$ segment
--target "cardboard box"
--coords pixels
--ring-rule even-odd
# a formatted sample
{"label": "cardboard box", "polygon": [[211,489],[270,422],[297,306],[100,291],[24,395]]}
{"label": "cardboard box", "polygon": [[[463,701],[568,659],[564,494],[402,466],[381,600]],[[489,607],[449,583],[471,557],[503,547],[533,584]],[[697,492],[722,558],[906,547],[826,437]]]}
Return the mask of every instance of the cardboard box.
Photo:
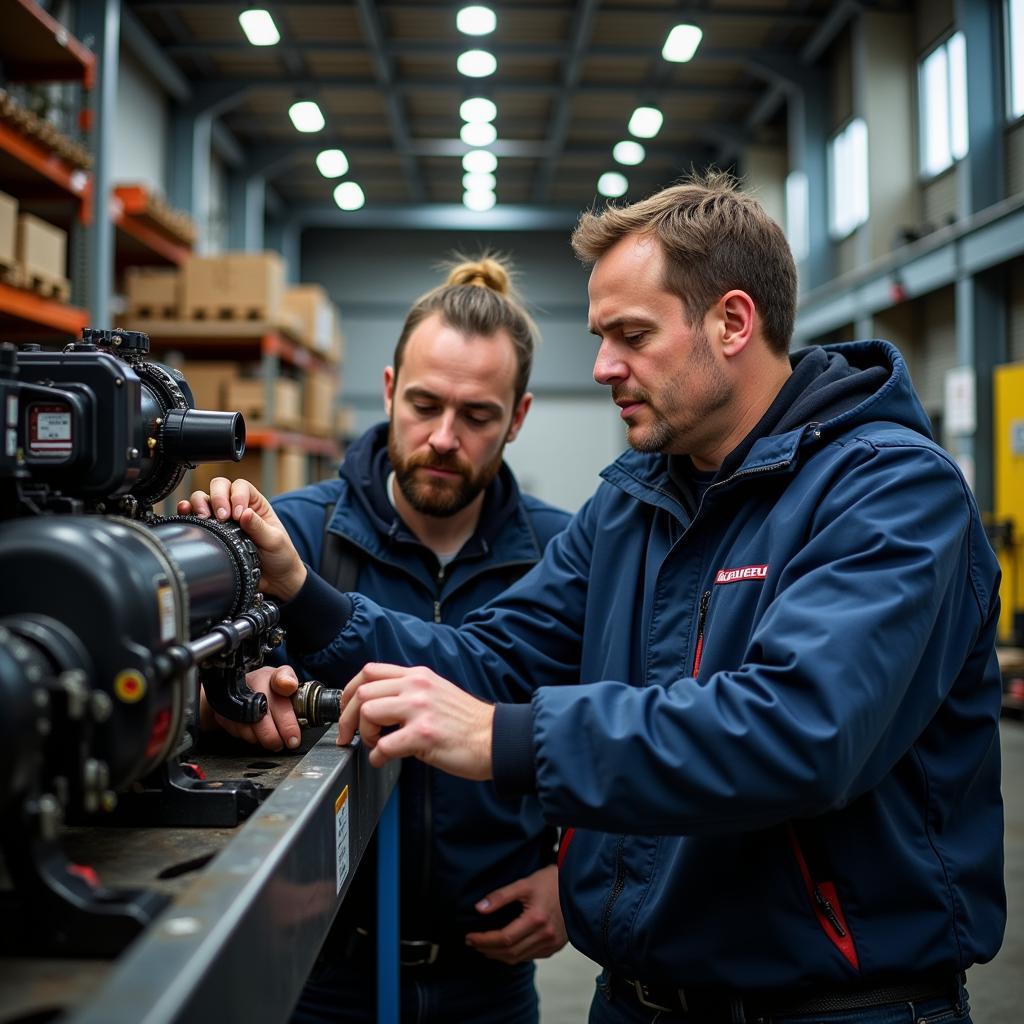
{"label": "cardboard box", "polygon": [[24,275],[30,282],[34,277],[47,282],[62,282],[66,280],[66,268],[67,232],[28,213],[18,215],[17,258],[21,262]]}
{"label": "cardboard box", "polygon": [[238,411],[242,413],[249,428],[255,425],[270,426],[286,429],[302,429],[302,391],[300,382],[283,376],[275,381],[273,392],[273,407],[269,411],[266,407],[266,394],[264,380],[257,378],[235,378],[228,383],[225,400],[228,411]]}
{"label": "cardboard box", "polygon": [[128,316],[149,319],[172,319],[178,317],[181,304],[181,272],[176,268],[142,267],[129,267],[124,274]]}
{"label": "cardboard box", "polygon": [[293,315],[298,320],[298,338],[302,344],[313,351],[325,356],[330,352],[334,334],[335,317],[334,308],[326,292],[319,284],[305,284],[287,288],[284,293],[283,306],[285,313]]}
{"label": "cardboard box", "polygon": [[178,364],[177,368],[181,371],[193,393],[197,409],[228,411],[237,411],[230,407],[228,399],[228,386],[238,377],[238,366],[235,362],[188,360]]}
{"label": "cardboard box", "polygon": [[228,319],[251,320],[275,323],[281,309],[285,278],[283,260],[275,251],[257,253],[233,252],[212,256],[191,256],[183,265],[181,290],[183,314],[187,319]]}
{"label": "cardboard box", "polygon": [[[253,450],[246,453],[239,463],[203,463],[192,471],[187,493],[197,490],[209,491],[210,483],[214,477],[223,476],[229,479],[247,479],[260,489],[264,488],[262,477],[263,461],[267,453],[262,450]],[[275,478],[267,496],[272,497],[283,492],[297,489],[307,484],[307,454],[299,449],[283,448],[276,452],[276,467]]]}
{"label": "cardboard box", "polygon": [[347,406],[335,406],[333,418],[333,437],[344,440],[350,440],[356,437],[357,416],[355,408]]}
{"label": "cardboard box", "polygon": [[303,487],[307,482],[307,454],[299,449],[282,448],[277,454],[277,494]]}
{"label": "cardboard box", "polygon": [[0,191],[0,268],[10,268],[17,262],[17,249],[18,201],[14,198]]}
{"label": "cardboard box", "polygon": [[331,371],[318,372],[310,370],[305,379],[305,420],[307,432],[320,436],[331,436],[334,424],[333,416],[335,398],[339,390],[340,381],[338,375]]}

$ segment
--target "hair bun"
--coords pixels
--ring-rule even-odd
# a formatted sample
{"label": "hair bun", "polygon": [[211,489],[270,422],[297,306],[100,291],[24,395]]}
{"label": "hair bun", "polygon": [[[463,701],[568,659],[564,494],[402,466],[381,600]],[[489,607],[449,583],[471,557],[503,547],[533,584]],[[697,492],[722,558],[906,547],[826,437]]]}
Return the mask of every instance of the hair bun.
{"label": "hair bun", "polygon": [[449,273],[446,285],[468,285],[484,287],[503,295],[509,294],[511,290],[511,282],[509,273],[501,263],[489,256],[479,260],[464,262],[454,267]]}

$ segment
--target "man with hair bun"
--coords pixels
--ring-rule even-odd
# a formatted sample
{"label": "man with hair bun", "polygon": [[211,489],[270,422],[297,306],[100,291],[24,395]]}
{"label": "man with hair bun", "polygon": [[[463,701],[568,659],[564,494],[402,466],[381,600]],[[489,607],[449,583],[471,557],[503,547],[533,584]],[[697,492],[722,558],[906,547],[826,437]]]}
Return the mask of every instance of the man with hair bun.
{"label": "man with hair bun", "polygon": [[796,301],[796,270],[782,230],[726,176],[712,173],[627,206],[583,215],[572,243],[589,266],[589,326],[598,339],[594,375],[618,406],[631,449],[603,471],[601,485],[530,573],[456,629],[400,620],[357,593],[333,593],[297,558],[264,498],[243,480],[212,495],[215,507],[231,508],[263,555],[263,589],[283,600],[290,642],[308,670],[345,689],[338,742],[350,742],[357,728],[374,764],[409,756],[466,778],[492,779],[502,794],[538,796],[547,821],[563,827],[558,885],[571,942],[604,967],[591,1007],[590,1024],[947,1024],[970,1021],[964,973],[999,950],[1005,922],[999,751],[1000,677],[994,647],[999,614],[999,571],[970,489],[953,458],[936,443],[900,352],[879,339],[789,351]]}
{"label": "man with hair bun", "polygon": [[[521,428],[533,399],[527,390],[537,330],[512,289],[509,272],[500,260],[486,257],[453,266],[445,283],[422,296],[410,309],[383,382],[387,422],[374,427],[350,446],[337,478],[277,497],[273,506],[305,562],[324,569],[326,548],[336,576],[328,581],[364,592],[387,608],[454,626],[529,570],[540,558],[548,541],[566,525],[569,515],[521,492],[501,454]],[[551,955],[567,942],[557,895],[556,832],[544,823],[536,798],[500,800],[491,784],[462,781],[418,763],[409,763],[400,775],[402,1019],[430,1024],[526,1024],[539,1018],[532,959]],[[295,1023],[375,1021],[375,858],[370,850],[363,859],[293,1016]],[[294,688],[294,672],[283,668],[284,685],[269,694],[270,714],[254,727],[218,720],[231,733],[273,749],[299,745],[299,728],[287,696]],[[267,670],[249,675],[250,686],[264,690]]]}

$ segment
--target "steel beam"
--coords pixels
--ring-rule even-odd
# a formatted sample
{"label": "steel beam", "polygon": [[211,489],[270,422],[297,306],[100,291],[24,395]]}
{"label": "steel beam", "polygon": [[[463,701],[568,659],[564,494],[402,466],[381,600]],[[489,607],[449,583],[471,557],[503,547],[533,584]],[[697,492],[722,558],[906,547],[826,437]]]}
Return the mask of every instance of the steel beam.
{"label": "steel beam", "polygon": [[120,48],[121,0],[88,0],[79,6],[80,34],[97,57],[96,85],[92,92],[93,102],[91,139],[93,160],[92,177],[92,215],[86,242],[88,257],[88,302],[92,323],[100,327],[110,327],[110,301],[113,289],[114,261],[114,227],[110,214],[114,133],[116,121],[117,87]]}
{"label": "steel beam", "polygon": [[573,101],[589,45],[595,19],[601,0],[579,0],[573,19],[568,52],[564,57],[565,63],[560,93],[556,102],[548,133],[549,152],[539,171],[533,190],[533,201],[543,203],[546,199],[566,142]]}
{"label": "steel beam", "polygon": [[390,55],[386,43],[379,13],[372,0],[356,0],[361,25],[368,41],[379,85],[384,91],[395,148],[401,160],[410,194],[415,202],[423,202],[425,195],[415,160],[410,147],[410,135],[401,98],[394,87],[395,76]]}
{"label": "steel beam", "polygon": [[485,212],[474,212],[459,204],[432,203],[420,205],[370,205],[356,211],[342,211],[331,204],[293,204],[290,208],[294,221],[302,227],[343,227],[385,229],[396,228],[414,230],[509,230],[514,231],[559,230],[573,227],[581,210],[576,206],[548,206],[500,204]]}
{"label": "steel beam", "polygon": [[369,766],[365,747],[337,748],[334,727],[311,750],[218,855],[127,950],[102,988],[68,1017],[68,1024],[193,1024],[198,1021],[243,1020],[258,1024],[276,1024],[289,1016],[358,865],[397,774],[397,764],[378,770]]}

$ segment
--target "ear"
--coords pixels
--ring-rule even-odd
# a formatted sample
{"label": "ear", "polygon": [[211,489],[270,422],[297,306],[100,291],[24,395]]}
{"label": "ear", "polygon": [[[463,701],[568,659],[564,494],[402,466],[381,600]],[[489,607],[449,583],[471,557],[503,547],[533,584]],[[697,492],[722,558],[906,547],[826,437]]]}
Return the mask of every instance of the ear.
{"label": "ear", "polygon": [[756,323],[756,307],[750,295],[742,290],[734,289],[724,294],[718,304],[721,314],[721,352],[728,357],[739,355],[746,347],[753,335]]}
{"label": "ear", "polygon": [[384,404],[387,417],[391,418],[395,384],[397,379],[393,367],[387,366],[384,370]]}
{"label": "ear", "polygon": [[528,411],[532,404],[533,397],[532,393],[526,392],[518,404],[513,414],[510,426],[506,438],[506,443],[514,441],[518,434],[522,426]]}

